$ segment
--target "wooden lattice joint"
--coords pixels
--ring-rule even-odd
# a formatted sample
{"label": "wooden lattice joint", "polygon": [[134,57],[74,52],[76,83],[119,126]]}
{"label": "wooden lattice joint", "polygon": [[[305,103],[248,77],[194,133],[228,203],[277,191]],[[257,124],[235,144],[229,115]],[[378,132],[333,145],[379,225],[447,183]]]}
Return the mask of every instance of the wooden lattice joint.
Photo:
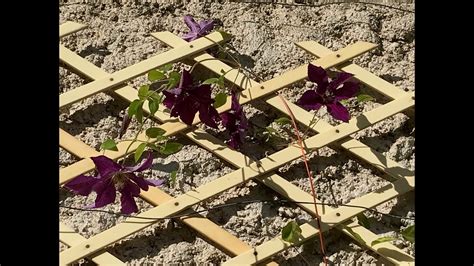
{"label": "wooden lattice joint", "polygon": [[[348,136],[397,113],[414,106],[414,93],[406,93],[358,66],[347,61],[376,47],[372,43],[358,42],[336,52],[331,51],[315,42],[304,42],[297,45],[315,56],[321,58],[311,63],[327,68],[333,66],[354,74],[362,82],[394,100],[352,119],[349,123],[333,127],[321,120],[313,130],[321,133],[305,140],[306,145],[311,148],[319,148],[334,142],[398,180],[376,191],[355,199],[350,203],[370,208],[415,188],[413,173],[360,142]],[[300,157],[298,147],[290,146],[263,159],[257,163],[240,153],[230,149],[221,141],[202,131],[189,127],[176,119],[170,119],[168,115],[157,111],[155,118],[165,124],[160,125],[170,135],[181,133],[239,169],[173,199],[157,188],[141,193],[142,197],[156,207],[140,214],[143,217],[164,217],[175,214],[244,182],[253,178],[295,201],[309,201],[311,196],[273,172],[276,168]],[[109,89],[130,102],[136,98],[136,89],[121,84],[156,67],[185,58],[191,58],[219,75],[221,69],[232,70],[229,66],[217,60],[201,61],[213,57],[201,52],[219,42],[225,41],[219,33],[213,33],[204,38],[193,41],[191,45],[169,32],[162,32],[151,34],[157,39],[175,48],[112,74],[107,73],[64,47],[60,46],[60,59],[76,71],[95,81],[60,95],[60,107],[73,103],[99,92]],[[216,231],[212,234],[202,228],[214,224],[202,216],[198,222],[188,224],[220,248],[235,256],[225,264],[247,264],[260,263],[288,247],[281,237],[277,237],[253,249],[217,226]],[[60,254],[61,263],[70,263],[92,254],[94,259],[106,257],[113,261],[113,256],[102,251],[107,246],[154,223],[143,223],[143,219],[136,223],[135,217],[130,219],[86,240],[76,234],[73,242],[66,236],[61,240],[71,247]],[[225,75],[226,80],[244,89],[240,102],[244,104],[261,97],[268,95],[307,77],[306,64],[260,84],[252,80],[245,81],[243,75],[234,70]],[[364,210],[346,207],[330,208],[318,207],[322,214],[322,232],[334,227],[352,236],[344,227],[349,226],[362,237],[368,244],[378,236],[349,220]],[[93,170],[94,166],[91,160],[86,158],[96,154],[94,150],[60,129],[60,146],[72,153],[84,159],[60,170],[60,185],[80,174]],[[364,243],[359,243],[376,252],[388,260],[396,264],[412,263],[414,258],[389,243],[383,243],[374,248]],[[288,103],[298,122],[308,125],[312,115],[294,104]],[[319,233],[313,221],[301,226],[304,239],[309,239]],[[69,23],[61,25],[60,36],[65,36],[86,27],[84,25]],[[118,145],[119,152],[106,151],[106,155],[114,159],[123,158],[125,148],[129,143],[123,142]],[[278,97],[270,97],[265,101],[285,114],[286,111]],[[306,210],[314,215],[314,207],[309,204],[298,204]],[[229,248],[227,240],[232,241],[241,247],[236,249]],[[230,100],[227,104],[218,109],[220,113],[230,109]],[[215,234],[228,234],[225,238]],[[134,145],[130,151],[134,151],[138,145]],[[182,220],[192,221],[195,217]],[[193,123],[200,123],[198,118]]]}

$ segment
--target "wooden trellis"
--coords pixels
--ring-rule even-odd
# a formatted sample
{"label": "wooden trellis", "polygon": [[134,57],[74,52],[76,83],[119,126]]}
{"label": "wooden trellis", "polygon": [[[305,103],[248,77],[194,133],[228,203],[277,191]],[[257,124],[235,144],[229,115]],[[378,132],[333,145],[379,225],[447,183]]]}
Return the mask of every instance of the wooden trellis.
{"label": "wooden trellis", "polygon": [[[349,204],[371,208],[414,189],[414,173],[359,141],[352,139],[349,135],[414,106],[414,94],[400,89],[349,61],[355,57],[376,47],[372,43],[358,42],[334,52],[315,42],[310,41],[296,44],[317,58],[312,63],[326,68],[334,67],[354,74],[356,79],[393,100],[388,103],[334,127],[321,120],[313,129],[318,134],[305,140],[307,148],[319,148],[331,144],[336,144],[386,173],[396,181],[358,198],[351,200]],[[116,94],[130,102],[136,99],[137,91],[132,87],[123,85],[126,81],[166,64],[187,58],[196,61],[219,76],[222,69],[229,72],[224,78],[242,88],[240,103],[244,104],[259,98],[286,114],[286,108],[275,92],[307,77],[307,64],[299,67],[270,80],[260,83],[246,78],[236,70],[218,60],[203,60],[214,58],[203,51],[225,40],[220,33],[212,33],[207,36],[188,43],[169,31],[151,34],[173,49],[111,74],[94,65],[60,44],[60,60],[70,67],[77,73],[94,81],[60,95],[60,108],[105,90]],[[227,147],[222,141],[203,131],[189,126],[161,112],[157,112],[154,117],[163,124],[159,126],[167,131],[167,135],[181,134],[234,166],[237,170],[174,198],[155,186],[139,195],[155,207],[140,214],[141,217],[165,217],[179,213],[203,201],[251,179],[258,181],[285,197],[295,201],[312,202],[312,196],[289,182],[273,171],[279,167],[300,157],[299,147],[292,145],[257,162],[242,154]],[[70,247],[60,253],[61,264],[68,264],[86,257],[98,264],[120,265],[125,264],[106,251],[106,247],[153,224],[136,218],[131,218],[88,239],[84,238],[63,224],[60,224],[60,241]],[[203,216],[181,217],[182,222],[194,229],[207,240],[233,258],[224,263],[230,265],[245,265],[261,263],[277,265],[268,259],[291,246],[279,236],[256,247],[250,246]],[[388,242],[379,244],[373,247],[369,244],[379,236],[350,219],[365,210],[360,208],[318,206],[322,224],[321,230],[326,231],[334,227],[348,235],[361,245],[372,250],[393,263],[403,265],[414,263],[414,258]],[[59,186],[79,175],[94,169],[94,165],[88,157],[99,155],[97,151],[60,129],[60,147],[83,159],[60,170]],[[299,123],[308,125],[314,115],[291,103],[287,102]],[[303,241],[320,234],[314,221],[301,225]],[[79,31],[87,26],[71,22],[60,25],[60,37]],[[123,157],[129,142],[120,142],[117,151],[105,151],[106,156],[115,159]],[[315,212],[313,204],[297,204],[314,216]],[[219,114],[230,109],[230,99],[226,104],[218,109]],[[353,237],[347,227],[358,234],[364,242]],[[138,147],[137,143],[128,152],[132,152]],[[146,140],[143,132],[138,138]],[[197,116],[193,124],[200,123]],[[148,112],[148,106],[143,107]]]}

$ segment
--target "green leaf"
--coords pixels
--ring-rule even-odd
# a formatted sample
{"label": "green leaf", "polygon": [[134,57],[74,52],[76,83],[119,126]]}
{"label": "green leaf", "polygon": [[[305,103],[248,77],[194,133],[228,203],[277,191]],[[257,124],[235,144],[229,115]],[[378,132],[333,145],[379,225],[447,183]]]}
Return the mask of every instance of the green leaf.
{"label": "green leaf", "polygon": [[220,78],[210,78],[201,83],[204,84],[217,84],[217,83],[219,79]]}
{"label": "green leaf", "polygon": [[147,143],[147,147],[149,147],[149,148],[159,152],[161,149],[162,148],[159,148],[156,144],[152,143]]}
{"label": "green leaf", "polygon": [[350,228],[349,226],[342,224],[343,227],[357,240],[361,243],[364,243],[365,245],[365,242],[361,236]]}
{"label": "green leaf", "polygon": [[169,155],[177,152],[181,149],[183,145],[179,143],[173,142],[168,142],[161,148],[160,152],[165,155]]}
{"label": "green leaf", "polygon": [[137,119],[140,124],[143,122],[143,108],[142,110],[144,102],[142,101],[141,101],[135,114],[136,119]]}
{"label": "green leaf", "polygon": [[139,110],[143,104],[143,101],[138,99],[137,99],[130,103],[128,110],[128,114],[131,119],[137,112],[137,110]]}
{"label": "green leaf", "polygon": [[291,124],[291,120],[289,118],[285,117],[280,117],[282,118],[279,118],[273,121],[276,122],[278,124],[283,125],[287,124]]}
{"label": "green leaf", "polygon": [[169,71],[173,68],[173,64],[171,63],[164,65],[160,67],[159,66],[159,70],[163,71],[161,72],[167,72]]}
{"label": "green leaf", "polygon": [[278,133],[277,130],[270,126],[267,126],[266,129],[267,132],[271,134],[276,134]]}
{"label": "green leaf", "polygon": [[147,136],[151,138],[156,138],[165,134],[167,132],[164,129],[153,127],[149,128],[145,132]]}
{"label": "green leaf", "polygon": [[215,107],[213,108],[217,108],[225,104],[227,99],[227,94],[225,93],[219,93],[215,96],[214,101],[215,99],[213,106]]}
{"label": "green leaf", "polygon": [[107,139],[101,144],[100,149],[103,150],[107,150],[118,151],[118,148],[115,146],[117,145],[115,141],[112,139]]}
{"label": "green leaf", "polygon": [[171,172],[170,175],[170,182],[171,186],[174,186],[176,182],[177,171],[175,170]]}
{"label": "green leaf", "polygon": [[139,162],[138,161],[141,157],[144,151],[147,146],[147,143],[141,143],[137,148],[134,155],[135,162]]}
{"label": "green leaf", "polygon": [[159,103],[154,99],[148,101],[148,106],[151,114],[153,115],[158,111],[159,107]]}
{"label": "green leaf", "polygon": [[372,240],[371,246],[373,246],[380,243],[387,242],[395,240],[397,240],[397,238],[391,237],[382,237],[377,239],[373,241]]}
{"label": "green leaf", "polygon": [[149,85],[143,85],[139,88],[138,92],[138,96],[140,100],[144,100],[148,97],[149,89]]}
{"label": "green leaf", "polygon": [[367,217],[362,213],[361,213],[357,215],[358,224],[368,229],[370,228],[370,223]]}
{"label": "green leaf", "polygon": [[375,100],[372,96],[364,94],[359,94],[357,97],[357,101],[360,103],[364,102],[371,101]]}
{"label": "green leaf", "polygon": [[163,96],[155,91],[149,91],[149,95],[148,93],[149,98],[150,98],[155,101],[158,102],[159,105],[162,101]]}
{"label": "green leaf", "polygon": [[410,226],[404,229],[401,233],[403,237],[403,238],[412,243],[414,243],[415,239],[415,226],[413,225]]}
{"label": "green leaf", "polygon": [[155,81],[161,80],[165,78],[166,78],[165,74],[157,70],[152,70],[148,72],[148,80],[152,82]]}
{"label": "green leaf", "polygon": [[223,89],[224,87],[225,89],[225,84],[224,75],[221,75],[218,79],[217,84],[219,87]]}
{"label": "green leaf", "polygon": [[222,30],[217,30],[217,32],[219,32],[222,36],[224,40],[227,40],[233,37],[232,35]]}
{"label": "green leaf", "polygon": [[179,84],[180,80],[181,74],[175,71],[171,71],[173,72],[170,72],[169,77],[168,87],[169,89],[173,88],[177,85]]}
{"label": "green leaf", "polygon": [[294,243],[298,240],[300,236],[302,231],[298,224],[294,221],[290,221],[282,230],[282,239],[288,242]]}

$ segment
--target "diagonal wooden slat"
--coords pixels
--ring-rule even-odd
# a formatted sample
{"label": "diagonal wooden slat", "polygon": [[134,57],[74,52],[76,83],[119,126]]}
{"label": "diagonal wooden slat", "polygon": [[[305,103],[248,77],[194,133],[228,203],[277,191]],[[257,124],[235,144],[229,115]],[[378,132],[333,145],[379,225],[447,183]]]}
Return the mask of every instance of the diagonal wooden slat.
{"label": "diagonal wooden slat", "polygon": [[[62,223],[61,222],[59,226],[60,236],[60,241],[65,244],[69,246],[73,246],[80,243],[86,239],[79,234],[74,231],[73,229]],[[93,262],[99,265],[126,265],[126,264],[111,254],[104,250],[105,251],[100,251],[94,255],[91,259]]]}
{"label": "diagonal wooden slat", "polygon": [[[215,45],[226,40],[224,38],[219,32],[215,32],[206,36],[206,38],[200,38],[193,41],[188,44],[159,54],[128,67],[111,74],[105,77],[86,84],[82,86],[66,92],[60,95],[60,108],[66,106],[102,91],[120,85],[128,80],[143,74],[150,70],[161,66],[170,63],[177,61],[193,54],[198,53]],[[60,51],[60,58],[61,56],[62,48]],[[73,68],[75,66],[71,65],[69,66]]]}
{"label": "diagonal wooden slat", "polygon": [[[374,207],[399,195],[410,191],[414,186],[414,177],[400,179],[373,192],[352,200],[349,204],[354,205],[365,206],[370,208]],[[281,235],[256,247],[252,250],[226,261],[223,265],[251,265],[262,261],[290,247],[289,243],[281,239]],[[331,227],[340,223],[364,211],[365,210],[342,206],[330,212],[321,216],[321,231],[323,232],[328,231]],[[316,236],[319,232],[316,220],[314,220],[299,227],[302,229],[301,238],[294,244],[298,245],[312,237]]]}
{"label": "diagonal wooden slat", "polygon": [[[253,163],[199,187],[161,205],[152,209],[142,213],[141,216],[150,218],[163,217],[175,214],[193,205],[225,191],[250,179],[260,176],[264,177],[268,175],[266,172],[270,171],[301,156],[299,148],[294,146],[290,146],[263,159],[258,163]],[[387,104],[365,113],[357,118],[351,119],[349,123],[337,126],[336,130],[322,133],[312,137],[305,141],[307,147],[312,148],[320,148],[332,142],[345,137],[373,124],[378,122],[387,117],[402,111],[414,104],[414,101],[411,96],[397,99]],[[138,219],[131,218],[118,225],[90,238],[82,243],[62,252],[59,256],[64,263],[70,263],[99,250],[115,242],[152,224],[152,222],[144,222]]]}
{"label": "diagonal wooden slat", "polygon": [[[262,83],[263,90],[261,86],[257,87],[252,87],[242,92],[240,101],[241,105],[257,98],[276,91],[289,85],[295,80],[299,81],[307,77],[305,69],[306,65],[287,72],[278,77]],[[317,60],[312,63],[325,68],[331,67],[350,59],[377,46],[369,43],[357,42],[330,55]],[[64,183],[78,175],[85,173],[94,169],[94,165],[90,159],[84,159],[60,170],[60,184]],[[166,135],[173,135],[188,127],[177,119],[168,119],[166,123],[159,127],[167,131]],[[124,152],[130,143],[126,141],[117,144],[118,151],[106,151],[106,155],[110,158],[116,159],[125,156]],[[229,97],[227,103],[219,108],[217,112],[221,113],[230,110],[230,99]],[[65,52],[63,48],[60,52],[60,59],[65,61],[65,55],[73,56]],[[129,153],[133,153],[140,143],[134,143],[129,150]],[[147,136],[143,133],[137,138],[140,140],[145,140]],[[193,124],[198,124],[199,118],[197,115]]]}
{"label": "diagonal wooden slat", "polygon": [[[346,149],[382,170],[384,170],[392,176],[398,178],[413,175],[411,171],[405,169],[398,164],[387,157],[370,148],[364,144],[354,139],[350,139],[340,144]],[[185,134],[192,140],[237,167],[241,167],[252,160],[241,154],[222,145],[216,145],[219,140],[200,130],[196,130]],[[395,259],[405,260],[409,258],[414,261],[413,257],[387,242],[387,246],[379,246],[373,247],[366,244],[371,242],[379,236],[364,228],[347,224],[366,241],[361,244],[385,257],[388,260],[396,264],[402,264]],[[245,77],[241,74],[237,76],[238,70],[232,71],[231,67],[207,54],[207,52],[194,57],[193,60],[200,63],[204,66],[219,76],[221,69],[230,73],[230,76],[226,75],[227,81],[245,89],[250,83],[257,87],[259,82],[249,79],[249,83],[245,82]],[[310,202],[312,197],[284,179],[277,175],[272,175],[273,180],[278,180],[278,184],[267,178],[261,181],[276,191],[286,188],[279,193],[292,200]],[[287,103],[294,113],[298,121],[304,124],[308,125],[314,115],[289,102]],[[170,33],[163,41],[171,47],[178,46],[184,41],[180,38]],[[280,110],[285,110],[280,98],[276,96],[266,100],[269,103]],[[312,129],[315,131],[324,131],[333,127],[322,120]],[[299,205],[315,216],[313,205],[309,204],[299,204]],[[342,226],[338,226],[338,229],[342,230],[347,234],[352,237],[354,236]],[[355,78],[366,79],[367,75],[359,73]],[[164,33],[157,36],[151,34],[155,37],[159,37],[164,35]],[[294,192],[289,192],[290,187]],[[129,101],[135,98],[127,98]],[[294,196],[289,197],[290,194]]]}
{"label": "diagonal wooden slat", "polygon": [[[192,132],[185,133],[186,136],[198,144],[211,151],[220,157],[237,167],[242,167],[248,162],[253,161],[240,153],[230,149],[224,145],[217,139],[205,132],[200,130],[196,130]],[[278,179],[278,182],[272,182],[269,178],[262,180],[266,185],[278,191],[279,188],[287,188],[286,190],[280,193],[288,198],[298,201],[305,201],[310,202],[313,198],[308,194],[282,178],[276,175],[272,175],[273,179]],[[82,73],[92,79],[96,75],[101,76],[100,72],[102,70],[84,59],[80,60],[76,59],[76,68]],[[207,67],[219,75],[220,68],[226,71],[230,71],[229,66],[219,61],[207,61],[213,58],[207,54],[195,56],[194,61],[208,60],[201,62]],[[379,246],[374,250],[385,257],[390,258],[390,254],[403,254],[404,257],[410,256],[391,244],[381,247]],[[120,96],[131,102],[136,98],[136,90],[127,86],[115,91]],[[369,239],[373,239],[377,236],[363,227],[354,227],[354,229],[365,241],[364,245],[371,249],[373,247],[365,245],[365,243],[370,243]],[[370,151],[369,147],[355,140],[351,140],[344,143],[350,143],[359,145],[357,154],[361,155],[361,149]],[[300,204],[304,208],[314,215],[314,209],[312,204]],[[184,40],[171,34],[167,40],[171,40],[176,42]],[[168,114],[159,114],[154,117],[165,121]],[[376,155],[370,154],[376,158],[385,157],[377,152],[373,151]],[[293,194],[304,193],[298,198],[287,196]],[[305,124],[312,118],[312,114],[306,113],[307,118]],[[325,122],[323,130],[333,126],[331,126]],[[288,188],[292,188],[296,192],[289,193]],[[70,143],[64,142],[63,144],[65,148]],[[352,236],[345,228],[343,231]],[[256,81],[250,80],[254,84],[258,84]],[[290,105],[292,109],[298,107]],[[392,258],[391,262],[397,263]],[[367,160],[372,163],[375,160]],[[301,116],[298,116],[301,123]],[[392,161],[386,158],[385,161]],[[79,61],[83,64],[78,65]],[[149,111],[147,107],[145,110]]]}
{"label": "diagonal wooden slat", "polygon": [[59,36],[61,38],[74,33],[83,29],[87,27],[87,25],[84,25],[79,23],[68,21],[60,25]]}

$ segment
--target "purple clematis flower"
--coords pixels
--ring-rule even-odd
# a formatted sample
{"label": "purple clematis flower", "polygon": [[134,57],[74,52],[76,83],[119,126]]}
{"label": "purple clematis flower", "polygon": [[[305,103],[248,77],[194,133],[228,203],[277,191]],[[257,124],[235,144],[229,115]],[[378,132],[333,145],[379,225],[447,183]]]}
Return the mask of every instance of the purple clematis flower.
{"label": "purple clematis flower", "polygon": [[131,167],[125,167],[104,156],[91,157],[96,167],[98,173],[97,176],[92,176],[80,175],[64,185],[77,194],[85,196],[89,195],[93,191],[97,192],[97,196],[94,204],[88,207],[95,208],[99,208],[114,202],[116,197],[117,189],[121,194],[121,211],[125,214],[130,214],[138,211],[134,198],[140,194],[140,189],[147,191],[149,185],[154,186],[160,186],[164,181],[160,180],[145,179],[134,174],[145,170],[151,167],[153,160],[151,152],[149,152],[147,157],[141,164]]}
{"label": "purple clematis flower", "polygon": [[248,128],[248,122],[242,107],[239,103],[236,92],[232,92],[231,110],[222,114],[221,117],[223,126],[228,130],[231,137],[228,142],[229,146],[234,149],[238,149],[242,144],[244,140],[246,132]]}
{"label": "purple clematis flower", "polygon": [[185,17],[184,15],[184,20],[187,26],[189,27],[190,31],[185,35],[182,38],[187,41],[192,41],[200,37],[204,36],[213,30],[214,24],[215,23],[211,20],[204,20],[197,23],[195,21],[190,15],[186,15]]}
{"label": "purple clematis flower", "polygon": [[357,82],[350,80],[353,76],[353,74],[343,72],[338,74],[334,80],[329,81],[329,80],[326,70],[320,67],[310,64],[308,65],[308,76],[309,80],[316,83],[318,87],[307,90],[297,102],[297,104],[307,110],[317,110],[324,105],[332,116],[336,119],[344,122],[348,122],[350,118],[350,115],[346,107],[339,102],[341,100],[350,98],[355,96],[359,89],[359,85]]}
{"label": "purple clematis flower", "polygon": [[188,71],[183,70],[181,77],[179,86],[171,90],[163,91],[163,93],[166,97],[163,102],[166,107],[171,110],[171,117],[180,117],[182,121],[188,125],[192,125],[195,115],[199,110],[199,117],[202,122],[210,127],[217,128],[216,122],[220,120],[217,110],[213,107],[214,99],[211,98],[211,86],[208,84],[196,86],[192,86],[192,79],[191,75]]}

